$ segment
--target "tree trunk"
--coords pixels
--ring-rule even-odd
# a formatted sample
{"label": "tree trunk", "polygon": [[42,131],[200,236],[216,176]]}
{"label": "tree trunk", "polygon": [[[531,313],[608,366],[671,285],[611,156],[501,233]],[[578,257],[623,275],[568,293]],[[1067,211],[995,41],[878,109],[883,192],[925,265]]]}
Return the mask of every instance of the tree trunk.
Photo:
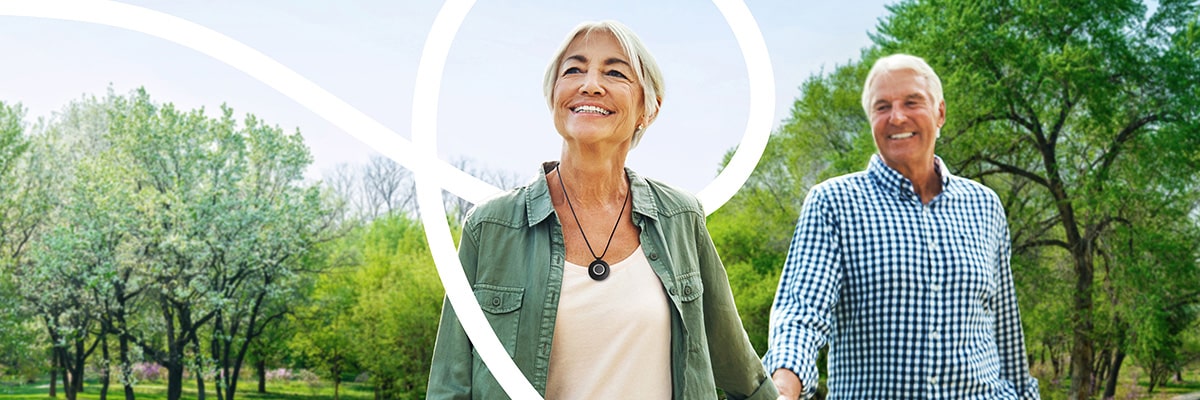
{"label": "tree trunk", "polygon": [[135,396],[130,378],[132,365],[129,355],[129,339],[123,332],[119,337],[119,347],[121,363],[122,375],[123,376],[122,383],[124,391],[125,400],[135,400]]}
{"label": "tree trunk", "polygon": [[198,395],[197,400],[205,400],[206,398],[205,382],[203,376],[206,372],[205,363],[202,359],[202,355],[198,335],[194,335],[192,340],[193,344],[193,352],[198,359],[200,359],[199,366],[195,372],[196,378]]}
{"label": "tree trunk", "polygon": [[101,377],[101,388],[99,394],[99,400],[107,400],[107,393],[110,385],[111,373],[110,374],[111,369],[109,363],[110,357],[107,340],[107,332],[101,334],[101,340],[102,360],[104,360],[104,364]]}
{"label": "tree trunk", "polygon": [[69,370],[63,367],[61,375],[61,381],[63,388],[64,393],[67,400],[75,400],[73,394],[69,385],[69,380],[68,376],[69,374]]}
{"label": "tree trunk", "polygon": [[1106,348],[1101,351],[1098,357],[1094,361],[1093,367],[1094,375],[1097,382],[1106,381],[1107,368],[1111,365],[1112,355],[1112,351],[1110,348]]}
{"label": "tree trunk", "polygon": [[167,400],[180,400],[182,393],[183,368],[182,361],[176,352],[172,351],[169,357],[171,360],[165,366],[168,371]]}
{"label": "tree trunk", "polygon": [[1093,390],[1092,373],[1094,346],[1092,335],[1093,331],[1093,306],[1092,289],[1094,277],[1094,272],[1090,253],[1085,248],[1074,251],[1077,278],[1074,302],[1073,329],[1073,346],[1071,354],[1071,386],[1067,399],[1076,400],[1087,400],[1091,395]]}
{"label": "tree trunk", "polygon": [[205,400],[206,396],[205,383],[203,376],[204,371],[194,371],[196,377],[198,396],[198,400]]}
{"label": "tree trunk", "polygon": [[73,364],[71,377],[73,390],[68,392],[68,399],[75,400],[83,390],[84,386],[84,375],[86,359],[90,351],[85,350],[85,339],[75,339],[75,345],[76,351],[74,355],[75,359]]}
{"label": "tree trunk", "polygon": [[258,393],[266,393],[266,364],[264,360],[260,360],[255,363],[256,372],[258,379]]}
{"label": "tree trunk", "polygon": [[56,398],[57,394],[58,364],[59,364],[58,359],[56,354],[52,352],[51,361],[50,377],[49,390],[49,397]]}
{"label": "tree trunk", "polygon": [[1105,388],[1103,395],[1104,400],[1110,400],[1114,399],[1116,386],[1117,386],[1119,377],[1119,372],[1125,357],[1125,352],[1118,348],[1115,357],[1113,358]]}

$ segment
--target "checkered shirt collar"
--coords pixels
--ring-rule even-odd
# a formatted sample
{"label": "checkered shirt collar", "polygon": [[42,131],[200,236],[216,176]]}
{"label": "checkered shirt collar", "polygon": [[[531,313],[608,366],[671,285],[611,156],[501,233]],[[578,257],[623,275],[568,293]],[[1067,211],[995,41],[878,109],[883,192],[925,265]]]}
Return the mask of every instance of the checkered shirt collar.
{"label": "checkered shirt collar", "polygon": [[[867,174],[877,186],[900,198],[919,201],[919,197],[915,192],[912,182],[897,171],[887,165],[877,153],[872,155],[868,165]],[[943,189],[941,196],[953,197],[958,188],[951,181],[951,175],[940,157],[934,156],[935,169],[942,181]]]}

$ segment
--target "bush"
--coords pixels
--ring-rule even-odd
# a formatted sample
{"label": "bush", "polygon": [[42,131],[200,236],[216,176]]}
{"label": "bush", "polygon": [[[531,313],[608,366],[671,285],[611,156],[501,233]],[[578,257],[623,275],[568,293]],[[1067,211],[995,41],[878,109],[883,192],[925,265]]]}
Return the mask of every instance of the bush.
{"label": "bush", "polygon": [[156,363],[139,362],[134,364],[131,369],[133,377],[140,381],[153,380],[166,380],[167,370],[163,367]]}

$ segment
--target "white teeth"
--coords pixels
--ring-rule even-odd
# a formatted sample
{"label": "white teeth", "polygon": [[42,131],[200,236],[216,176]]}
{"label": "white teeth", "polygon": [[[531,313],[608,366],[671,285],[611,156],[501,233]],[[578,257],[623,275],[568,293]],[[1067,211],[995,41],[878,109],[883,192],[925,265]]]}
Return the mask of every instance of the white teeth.
{"label": "white teeth", "polygon": [[894,140],[903,139],[911,137],[915,135],[914,132],[904,132],[906,133],[902,133],[890,135],[887,137]]}
{"label": "white teeth", "polygon": [[609,115],[611,112],[596,106],[585,105],[577,107],[572,110],[577,113],[594,113],[604,115]]}

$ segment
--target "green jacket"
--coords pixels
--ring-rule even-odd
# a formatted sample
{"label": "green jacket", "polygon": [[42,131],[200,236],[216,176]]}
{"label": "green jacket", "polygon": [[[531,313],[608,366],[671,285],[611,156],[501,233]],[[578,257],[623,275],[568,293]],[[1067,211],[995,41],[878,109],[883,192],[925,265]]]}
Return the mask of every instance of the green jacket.
{"label": "green jacket", "polygon": [[[640,242],[647,258],[669,294],[671,307],[671,356],[674,399],[715,399],[718,386],[731,399],[777,399],[777,392],[750,344],[736,310],[726,273],[707,231],[701,206],[694,196],[673,187],[641,177],[626,168],[632,191],[634,223],[641,229]],[[557,163],[545,163],[542,175],[530,184],[481,203],[471,211],[465,221],[458,254],[483,312],[514,362],[543,396],[545,392],[565,254],[562,227],[554,212],[544,173],[552,169]],[[444,303],[428,386],[427,399],[508,399],[474,351],[449,302]]]}

